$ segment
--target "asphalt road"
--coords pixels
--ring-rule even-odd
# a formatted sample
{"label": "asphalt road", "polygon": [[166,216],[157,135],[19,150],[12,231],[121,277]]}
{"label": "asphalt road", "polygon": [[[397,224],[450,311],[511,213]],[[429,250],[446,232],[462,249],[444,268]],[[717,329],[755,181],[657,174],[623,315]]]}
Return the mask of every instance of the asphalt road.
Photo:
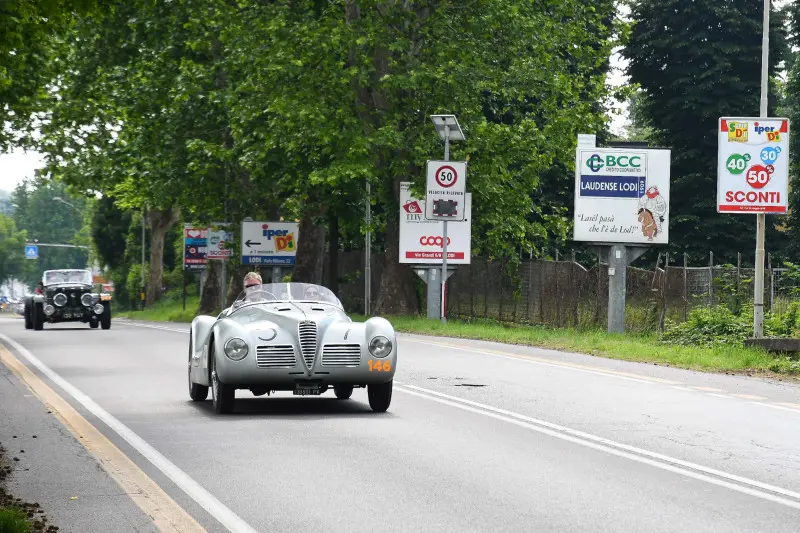
{"label": "asphalt road", "polygon": [[[240,390],[234,415],[215,417],[209,402],[191,403],[186,388],[187,326],[116,321],[110,331],[47,325],[42,332],[25,331],[18,320],[0,320],[0,332],[26,349],[13,351],[117,446],[208,531],[681,531],[800,532],[800,386],[746,377],[704,374],[499,344],[402,335],[393,404],[387,414],[371,413],[363,390],[356,390],[351,401],[337,401],[330,392],[321,398],[297,398],[287,394],[257,398]],[[24,350],[52,371],[45,373],[22,354]],[[43,494],[40,502],[46,507],[53,496]],[[138,521],[135,510],[121,509]]]}

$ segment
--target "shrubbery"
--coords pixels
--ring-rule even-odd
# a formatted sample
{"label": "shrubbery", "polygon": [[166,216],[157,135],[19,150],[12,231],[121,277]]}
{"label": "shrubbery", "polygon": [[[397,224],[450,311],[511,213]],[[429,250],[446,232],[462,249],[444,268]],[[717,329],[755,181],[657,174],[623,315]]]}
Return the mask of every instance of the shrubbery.
{"label": "shrubbery", "polygon": [[[690,346],[710,346],[721,345],[743,346],[743,340],[752,336],[753,322],[753,309],[752,304],[738,306],[739,312],[735,313],[726,305],[720,305],[693,309],[689,314],[686,322],[679,324],[669,324],[663,337],[664,341],[671,344]],[[785,313],[779,314],[766,313],[764,323],[764,335],[770,337],[791,337],[800,335],[800,303],[794,301]]]}

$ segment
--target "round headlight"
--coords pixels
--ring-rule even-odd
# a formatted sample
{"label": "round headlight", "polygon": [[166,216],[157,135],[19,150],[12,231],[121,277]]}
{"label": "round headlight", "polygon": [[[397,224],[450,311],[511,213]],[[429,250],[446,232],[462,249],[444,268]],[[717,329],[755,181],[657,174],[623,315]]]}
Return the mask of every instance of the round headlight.
{"label": "round headlight", "polygon": [[248,352],[248,348],[247,344],[243,339],[237,338],[232,338],[225,343],[224,350],[227,357],[233,360],[238,361],[244,358]]}
{"label": "round headlight", "polygon": [[54,297],[53,301],[55,305],[60,307],[66,305],[68,298],[67,300],[67,295],[63,293],[57,293]]}
{"label": "round headlight", "polygon": [[93,295],[89,293],[86,293],[81,296],[81,304],[87,307],[91,306],[93,302]]}
{"label": "round headlight", "polygon": [[391,341],[387,338],[383,336],[376,336],[370,341],[369,348],[370,353],[375,357],[380,358],[385,357],[390,354],[392,349],[392,345]]}
{"label": "round headlight", "polygon": [[94,309],[95,314],[99,315],[103,313],[104,312],[104,308],[102,304],[98,303],[97,305],[96,303],[93,309]]}
{"label": "round headlight", "polygon": [[47,316],[51,316],[55,311],[55,309],[53,305],[47,304],[44,308],[44,312]]}

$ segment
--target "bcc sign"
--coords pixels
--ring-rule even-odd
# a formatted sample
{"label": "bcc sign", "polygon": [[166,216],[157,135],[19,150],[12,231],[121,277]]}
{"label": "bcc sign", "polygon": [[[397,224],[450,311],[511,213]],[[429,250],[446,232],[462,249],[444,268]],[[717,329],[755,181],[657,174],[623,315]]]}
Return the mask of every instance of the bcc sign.
{"label": "bcc sign", "polygon": [[426,209],[425,218],[430,220],[464,221],[466,190],[466,162],[442,161],[427,161],[426,195],[425,202]]}

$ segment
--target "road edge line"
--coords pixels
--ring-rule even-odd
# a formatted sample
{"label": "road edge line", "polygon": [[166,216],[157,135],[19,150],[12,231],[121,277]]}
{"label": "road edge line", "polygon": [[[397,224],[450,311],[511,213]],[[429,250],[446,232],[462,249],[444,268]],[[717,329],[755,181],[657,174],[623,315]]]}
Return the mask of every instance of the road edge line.
{"label": "road edge line", "polygon": [[[126,455],[57,393],[25,365],[20,362],[8,348],[12,348],[32,365],[106,425],[181,489],[227,529],[234,533],[256,533],[258,532],[193,479],[128,427],[101,407],[95,401],[68,382],[42,362],[23,346],[4,334],[0,334],[0,343],[5,344],[5,349],[0,346],[0,360],[11,362],[10,370],[14,366],[21,371],[21,379],[31,388],[31,382],[51,392],[53,403],[42,399],[37,390],[31,389],[45,404],[51,406],[55,412],[66,413],[74,412],[76,420],[84,420],[86,434],[97,432],[92,438],[103,439],[120,454],[122,462],[128,462],[151,483],[154,491],[159,492],[198,526],[191,529],[162,529],[162,531],[206,531],[191,516],[173,500]],[[106,465],[100,462],[104,469],[117,480],[113,469],[106,469]],[[161,508],[156,505],[153,509],[161,515]],[[86,441],[88,437],[84,436],[79,442]],[[145,511],[152,518],[156,519],[149,511]],[[74,434],[73,428],[67,425]]]}

